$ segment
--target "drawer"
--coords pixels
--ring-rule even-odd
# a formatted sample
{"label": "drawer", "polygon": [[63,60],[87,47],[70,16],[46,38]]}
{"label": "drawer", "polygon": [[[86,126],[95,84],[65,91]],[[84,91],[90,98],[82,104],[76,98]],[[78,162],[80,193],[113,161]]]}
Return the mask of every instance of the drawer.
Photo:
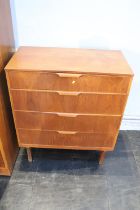
{"label": "drawer", "polygon": [[89,94],[74,92],[57,92],[35,91],[13,90],[11,90],[11,94],[13,99],[13,105],[15,110],[28,110],[33,111],[50,112],[54,112],[75,113],[85,113],[104,114],[122,114],[123,112],[126,99],[126,95],[108,94]]}
{"label": "drawer", "polygon": [[25,71],[17,72],[13,71],[9,71],[8,74],[10,83],[10,87],[14,89],[26,89],[47,90],[51,90],[70,91],[91,92],[96,92],[123,93],[127,93],[130,80],[130,77],[126,76],[97,75],[87,74],[79,74],[57,73],[35,72]]}
{"label": "drawer", "polygon": [[80,149],[80,148],[87,149],[87,148],[94,149],[98,148],[98,149],[106,147],[111,149],[113,147],[115,139],[115,135],[113,134],[105,134],[85,133],[81,133],[61,131],[48,131],[30,130],[18,129],[18,131],[20,146],[24,146],[24,145],[28,146],[37,147],[64,148],[66,147]]}
{"label": "drawer", "polygon": [[68,130],[72,131],[89,132],[106,133],[113,132],[111,133],[117,132],[118,129],[120,124],[121,117],[119,116],[110,116],[82,115],[78,114],[62,113],[47,113],[33,112],[29,112],[15,111],[15,116],[17,128],[31,129],[52,130],[61,130],[68,131]]}

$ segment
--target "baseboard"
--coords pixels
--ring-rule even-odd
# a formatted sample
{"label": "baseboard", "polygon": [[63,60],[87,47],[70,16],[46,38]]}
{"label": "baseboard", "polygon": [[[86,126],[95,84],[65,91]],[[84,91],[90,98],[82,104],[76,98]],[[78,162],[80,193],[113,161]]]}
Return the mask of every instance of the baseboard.
{"label": "baseboard", "polygon": [[140,130],[140,116],[124,116],[121,124],[120,130]]}

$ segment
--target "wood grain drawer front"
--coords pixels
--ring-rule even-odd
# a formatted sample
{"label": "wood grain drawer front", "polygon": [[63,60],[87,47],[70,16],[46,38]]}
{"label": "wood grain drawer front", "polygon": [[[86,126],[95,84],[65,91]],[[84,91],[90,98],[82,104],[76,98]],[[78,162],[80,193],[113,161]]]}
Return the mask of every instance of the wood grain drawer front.
{"label": "wood grain drawer front", "polygon": [[106,75],[78,74],[56,73],[31,72],[30,71],[26,72],[22,71],[20,72],[10,71],[8,72],[10,83],[10,87],[14,89],[27,89],[48,90],[54,90],[71,91],[92,92],[99,92],[120,93],[127,93],[130,80],[130,77],[126,76],[111,76]]}
{"label": "wood grain drawer front", "polygon": [[45,147],[62,148],[66,146],[67,147],[82,147],[85,149],[87,148],[85,147],[90,147],[92,149],[97,147],[100,148],[104,147],[108,147],[112,148],[113,146],[114,138],[115,140],[114,134],[105,134],[85,133],[65,132],[48,131],[30,130],[18,129],[19,139],[21,146],[25,145],[32,145],[33,148],[35,146],[40,147]]}
{"label": "wood grain drawer front", "polygon": [[82,93],[78,95],[67,95],[69,93],[66,93],[66,95],[62,95],[60,93],[54,92],[45,92],[31,91],[11,90],[11,94],[13,99],[13,105],[15,110],[28,110],[33,111],[50,112],[54,112],[75,113],[84,113],[105,114],[122,114],[124,107],[125,102],[126,100],[126,96],[122,95],[102,94],[84,94]]}
{"label": "wood grain drawer front", "polygon": [[25,112],[17,111],[15,112],[15,116],[17,127],[18,128],[30,129],[51,130],[60,130],[69,131],[67,130],[74,131],[89,132],[106,133],[113,132],[111,133],[117,132],[120,123],[121,117],[119,116],[101,116],[83,115],[60,113],[55,114],[49,113],[29,112]]}

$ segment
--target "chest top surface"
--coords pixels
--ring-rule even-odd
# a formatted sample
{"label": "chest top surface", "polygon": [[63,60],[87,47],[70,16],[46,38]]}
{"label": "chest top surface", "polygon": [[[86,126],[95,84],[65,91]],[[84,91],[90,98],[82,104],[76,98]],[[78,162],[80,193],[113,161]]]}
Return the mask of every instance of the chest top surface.
{"label": "chest top surface", "polygon": [[84,49],[64,48],[57,48],[35,47],[20,47],[7,65],[5,69],[8,70],[18,70],[40,71],[63,72],[88,73],[104,74],[129,75],[134,75],[130,68],[121,51],[105,50]]}

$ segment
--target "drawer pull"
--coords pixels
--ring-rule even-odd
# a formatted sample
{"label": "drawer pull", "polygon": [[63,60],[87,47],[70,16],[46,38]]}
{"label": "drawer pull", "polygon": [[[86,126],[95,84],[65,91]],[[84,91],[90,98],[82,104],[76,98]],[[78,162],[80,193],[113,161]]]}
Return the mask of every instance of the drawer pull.
{"label": "drawer pull", "polygon": [[73,135],[77,133],[76,131],[56,131],[60,134]]}
{"label": "drawer pull", "polygon": [[69,113],[57,113],[58,116],[67,117],[77,117],[78,115],[79,114]]}
{"label": "drawer pull", "polygon": [[77,96],[81,93],[80,92],[76,92],[62,91],[58,91],[56,92],[60,95],[64,95]]}
{"label": "drawer pull", "polygon": [[56,73],[59,77],[63,77],[67,78],[65,77],[70,78],[78,78],[82,76],[82,74],[75,74],[61,73]]}

